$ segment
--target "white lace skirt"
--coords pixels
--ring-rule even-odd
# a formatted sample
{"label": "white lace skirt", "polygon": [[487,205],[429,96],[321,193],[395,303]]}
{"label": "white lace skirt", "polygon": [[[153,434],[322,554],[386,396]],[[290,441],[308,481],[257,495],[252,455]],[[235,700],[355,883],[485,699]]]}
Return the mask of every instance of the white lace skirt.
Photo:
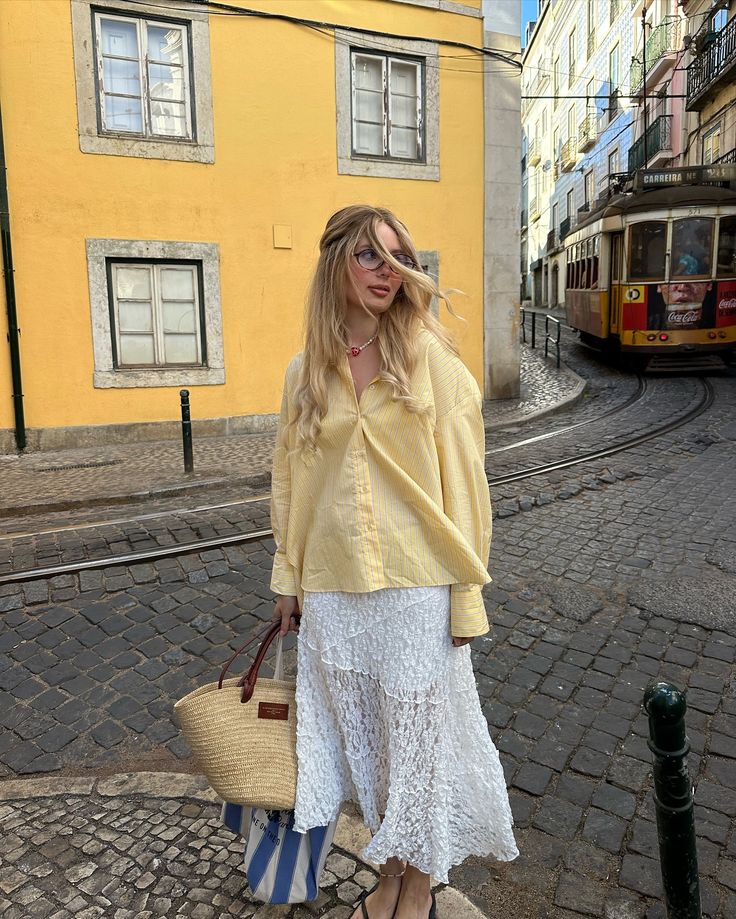
{"label": "white lace skirt", "polygon": [[298,733],[297,744],[298,765],[295,828],[299,833],[335,819],[344,800],[356,801],[374,837],[363,853],[365,860],[380,864],[395,855],[446,883],[449,869],[472,854],[510,861],[518,855],[503,771],[480,707],[468,646],[453,648],[449,634],[449,586],[378,590],[372,593],[312,592],[305,594],[299,635],[297,690]]}

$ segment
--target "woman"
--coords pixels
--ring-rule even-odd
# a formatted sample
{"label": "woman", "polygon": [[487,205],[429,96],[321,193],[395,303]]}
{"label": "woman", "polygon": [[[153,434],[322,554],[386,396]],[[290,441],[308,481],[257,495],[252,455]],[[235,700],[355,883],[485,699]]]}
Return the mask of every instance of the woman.
{"label": "woman", "polygon": [[444,296],[419,267],[417,251],[405,226],[388,210],[358,205],[332,215],[320,243],[320,257],[308,297],[305,348],[288,366],[273,470],[272,519],[276,548],[271,588],[279,595],[273,613],[283,629],[299,631],[297,691],[299,773],[295,817],[297,832],[330,822],[347,799],[357,802],[374,836],[363,857],[381,866],[378,886],[360,899],[353,919],[426,919],[437,913],[429,878],[447,882],[448,869],[473,853],[508,860],[518,855],[502,769],[480,708],[467,643],[489,630],[482,599],[491,534],[490,502],[484,468],[484,431],[478,387],[430,310],[431,296]]}

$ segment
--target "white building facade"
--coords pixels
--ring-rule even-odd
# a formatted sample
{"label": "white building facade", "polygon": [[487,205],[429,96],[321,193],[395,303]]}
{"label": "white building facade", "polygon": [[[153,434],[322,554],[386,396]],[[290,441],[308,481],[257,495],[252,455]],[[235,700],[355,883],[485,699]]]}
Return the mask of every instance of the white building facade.
{"label": "white building facade", "polygon": [[564,304],[565,255],[562,244],[565,236],[606,190],[613,177],[628,170],[628,152],[633,143],[634,113],[630,100],[630,66],[634,50],[634,28],[630,0],[539,0],[539,17],[530,27],[522,60],[522,262],[522,295],[535,306],[551,308]]}

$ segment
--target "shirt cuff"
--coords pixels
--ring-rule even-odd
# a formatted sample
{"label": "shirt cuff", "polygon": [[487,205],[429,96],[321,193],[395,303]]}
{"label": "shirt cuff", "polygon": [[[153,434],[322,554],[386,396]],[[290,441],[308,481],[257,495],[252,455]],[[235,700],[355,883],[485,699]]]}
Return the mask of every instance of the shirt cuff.
{"label": "shirt cuff", "polygon": [[291,596],[298,596],[298,581],[295,570],[286,559],[285,557],[277,553],[274,559],[270,588],[276,595]]}
{"label": "shirt cuff", "polygon": [[480,585],[474,584],[452,584],[451,589],[451,637],[474,637],[487,633],[490,629],[482,596],[482,589]]}

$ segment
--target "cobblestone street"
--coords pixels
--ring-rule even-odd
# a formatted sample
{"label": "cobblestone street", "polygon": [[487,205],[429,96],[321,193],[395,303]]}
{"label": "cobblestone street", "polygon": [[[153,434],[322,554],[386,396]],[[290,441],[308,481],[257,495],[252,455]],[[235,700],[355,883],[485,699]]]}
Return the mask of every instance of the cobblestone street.
{"label": "cobblestone street", "polygon": [[[493,919],[663,919],[646,716],[640,708],[644,689],[652,679],[665,679],[686,690],[704,916],[715,919],[736,917],[736,510],[736,372],[710,377],[714,402],[704,413],[681,427],[616,454],[493,488],[495,521],[486,603],[493,630],[473,644],[480,697],[507,776],[521,857],[509,865],[475,858],[451,872],[451,886]],[[256,913],[244,898],[238,845],[219,828],[217,806],[205,793],[107,792],[99,777],[142,771],[179,774],[187,789],[197,782],[187,748],[170,716],[174,700],[217,675],[230,647],[271,614],[272,598],[267,586],[274,544],[268,540],[159,559],[0,585],[0,687],[11,701],[0,708],[0,776],[11,790],[38,781],[68,782],[67,792],[1,796],[0,910],[11,919],[30,917],[129,919],[173,915],[207,919]],[[491,477],[607,446],[683,415],[703,400],[704,383],[696,377],[647,378],[609,367],[568,338],[563,359],[580,379],[566,373],[543,395],[550,367],[527,355],[527,391],[515,408],[488,418],[488,472]],[[268,492],[268,478],[247,483],[231,466],[220,482],[193,494],[158,494],[144,502],[109,508],[103,495],[120,493],[120,479],[99,478],[99,506],[85,506],[77,489],[77,506],[63,506],[64,481],[56,477],[45,492],[53,511],[1,520],[0,577],[18,571],[268,527],[268,502],[241,503]],[[315,913],[345,919],[357,891],[373,882],[372,872],[343,841],[329,863],[323,900],[288,914],[302,919]],[[14,460],[1,467],[17,476],[3,500],[19,502],[32,469]],[[255,435],[252,474],[264,476],[269,435]],[[448,901],[440,919],[460,919],[462,913]],[[537,411],[561,405],[562,411],[534,419]],[[165,469],[156,488],[175,481]],[[33,463],[61,464],[36,454]],[[207,460],[203,480],[216,468]]]}

